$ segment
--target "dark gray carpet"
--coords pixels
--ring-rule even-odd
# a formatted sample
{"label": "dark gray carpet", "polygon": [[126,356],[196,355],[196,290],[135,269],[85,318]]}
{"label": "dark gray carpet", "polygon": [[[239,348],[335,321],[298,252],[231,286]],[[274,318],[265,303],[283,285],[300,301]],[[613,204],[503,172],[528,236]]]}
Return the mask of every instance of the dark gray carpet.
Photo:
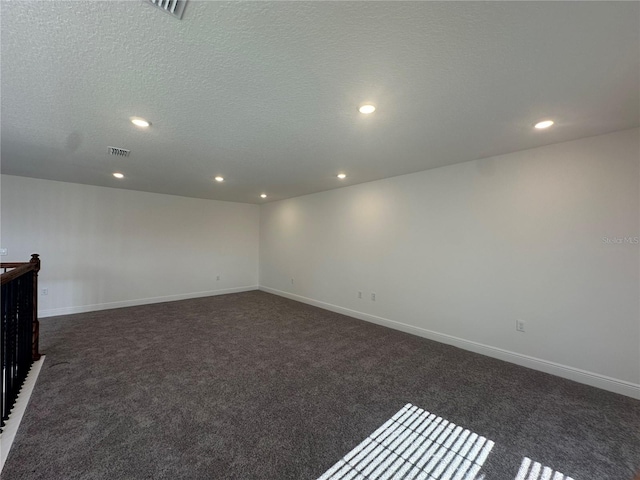
{"label": "dark gray carpet", "polygon": [[621,396],[261,292],[260,291],[43,319],[40,345],[47,358],[1,478],[7,479],[313,479],[318,477],[409,402],[492,440],[496,443],[482,471],[487,480],[513,480],[524,456],[579,480],[627,480],[640,465],[640,401]]}

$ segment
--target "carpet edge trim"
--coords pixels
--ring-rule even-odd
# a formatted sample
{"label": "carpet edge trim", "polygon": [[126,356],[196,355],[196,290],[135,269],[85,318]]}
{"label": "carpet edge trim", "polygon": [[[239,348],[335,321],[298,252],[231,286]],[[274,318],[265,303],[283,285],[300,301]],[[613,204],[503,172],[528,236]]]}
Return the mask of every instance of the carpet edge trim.
{"label": "carpet edge trim", "polygon": [[31,369],[28,373],[17,399],[11,411],[9,418],[5,424],[4,430],[0,436],[0,474],[5,464],[9,453],[32,394],[34,388],[46,357],[46,355],[42,355],[40,360],[33,362]]}

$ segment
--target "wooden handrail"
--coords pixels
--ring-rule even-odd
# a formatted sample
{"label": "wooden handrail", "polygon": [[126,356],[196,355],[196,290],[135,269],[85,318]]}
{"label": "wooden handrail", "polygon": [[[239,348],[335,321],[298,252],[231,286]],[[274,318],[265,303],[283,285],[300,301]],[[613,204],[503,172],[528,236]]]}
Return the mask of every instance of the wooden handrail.
{"label": "wooden handrail", "polygon": [[4,262],[0,264],[0,268],[15,268],[30,262]]}
{"label": "wooden handrail", "polygon": [[2,273],[0,277],[1,281],[1,286],[29,272],[34,270],[33,265],[29,263],[25,263],[5,273]]}
{"label": "wooden handrail", "polygon": [[33,361],[39,360],[41,356],[39,352],[39,331],[38,308],[38,273],[41,267],[41,263],[38,254],[32,254],[30,262],[8,262],[0,263],[0,268],[11,268],[13,269],[0,275],[0,285],[4,285],[30,272],[33,272],[32,305],[33,310],[32,327],[32,357]]}
{"label": "wooden handrail", "polygon": [[38,291],[38,274],[41,265],[38,254],[33,254],[29,262],[22,263],[12,262],[0,263],[0,268],[12,268],[12,270],[1,275],[1,294],[2,302],[0,326],[0,355],[2,366],[2,393],[0,397],[0,432],[16,400],[33,362],[38,360],[41,356],[39,352]]}
{"label": "wooden handrail", "polygon": [[32,254],[32,259],[28,262],[10,262],[0,263],[0,268],[12,268],[11,271],[1,274],[0,279],[0,285],[3,285],[31,271],[35,271],[37,273],[40,269],[40,262],[38,254]]}

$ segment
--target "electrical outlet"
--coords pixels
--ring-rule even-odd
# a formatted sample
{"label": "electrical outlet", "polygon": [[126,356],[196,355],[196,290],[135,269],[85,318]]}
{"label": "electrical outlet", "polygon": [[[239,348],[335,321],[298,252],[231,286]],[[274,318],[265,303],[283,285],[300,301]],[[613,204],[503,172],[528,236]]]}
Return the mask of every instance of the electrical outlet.
{"label": "electrical outlet", "polygon": [[42,288],[41,290],[41,294],[44,295],[48,295],[48,288]]}
{"label": "electrical outlet", "polygon": [[217,281],[221,280],[220,279],[220,275],[217,275],[216,280]]}
{"label": "electrical outlet", "polygon": [[371,301],[376,301],[376,293],[371,293]]}
{"label": "electrical outlet", "polygon": [[8,249],[6,248],[0,248],[0,256],[4,256],[8,255]]}
{"label": "electrical outlet", "polygon": [[521,332],[525,332],[525,324],[524,320],[518,319],[516,321],[516,331]]}
{"label": "electrical outlet", "polygon": [[294,282],[294,278],[291,278],[291,283],[293,286]]}
{"label": "electrical outlet", "polygon": [[362,291],[358,291],[357,293],[357,297],[360,299],[362,299]]}

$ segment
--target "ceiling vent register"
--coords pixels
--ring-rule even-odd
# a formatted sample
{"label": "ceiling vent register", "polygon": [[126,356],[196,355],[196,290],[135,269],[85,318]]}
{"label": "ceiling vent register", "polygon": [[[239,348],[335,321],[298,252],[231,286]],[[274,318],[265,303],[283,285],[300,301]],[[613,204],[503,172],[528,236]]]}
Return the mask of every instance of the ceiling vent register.
{"label": "ceiling vent register", "polygon": [[183,14],[184,8],[186,4],[187,0],[147,0],[147,2],[159,8],[177,18],[181,19]]}
{"label": "ceiling vent register", "polygon": [[111,155],[123,157],[128,157],[130,154],[130,150],[129,150],[122,148],[112,147],[110,146],[108,147],[109,155]]}

